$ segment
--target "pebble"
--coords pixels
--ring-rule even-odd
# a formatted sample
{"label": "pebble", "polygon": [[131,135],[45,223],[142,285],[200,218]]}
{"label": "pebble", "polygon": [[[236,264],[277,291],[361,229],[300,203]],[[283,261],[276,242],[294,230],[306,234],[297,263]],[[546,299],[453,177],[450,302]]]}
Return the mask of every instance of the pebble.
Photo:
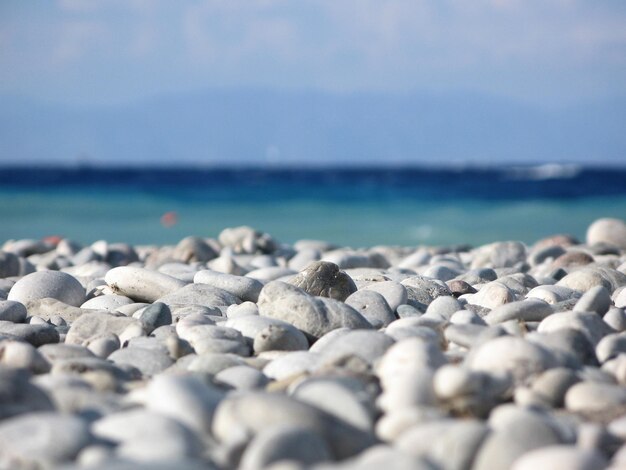
{"label": "pebble", "polygon": [[147,302],[151,303],[168,294],[184,287],[186,283],[171,276],[147,269],[143,268],[127,266],[123,266],[114,268],[107,272],[105,278],[106,284],[119,294],[130,298],[138,302]]}
{"label": "pebble", "polygon": [[85,290],[78,280],[69,274],[57,271],[41,271],[26,275],[16,282],[10,290],[7,300],[20,302],[26,304],[31,301],[47,298],[52,298],[73,306],[79,306],[84,302],[85,296]]}
{"label": "pebble", "polygon": [[309,294],[315,296],[321,296],[343,301],[352,294],[357,291],[357,287],[349,275],[340,270],[339,266],[333,263],[325,261],[317,261],[310,265],[291,279],[289,283],[300,288]]}
{"label": "pebble", "polygon": [[372,290],[360,290],[351,294],[345,299],[345,303],[353,308],[357,311],[375,328],[380,328],[388,325],[396,319],[395,314],[388,304],[383,295]]}
{"label": "pebble", "polygon": [[355,328],[371,328],[371,324],[359,313],[354,309],[339,301],[332,299],[311,296],[299,288],[283,282],[274,281],[265,285],[259,297],[258,307],[261,315],[279,319],[287,322],[314,338],[318,338],[331,330],[342,327]]}
{"label": "pebble", "polygon": [[16,323],[20,323],[24,322],[27,316],[27,310],[25,306],[21,303],[16,301],[8,300],[0,300],[0,321],[6,321]]}
{"label": "pebble", "polygon": [[623,220],[607,218],[597,220],[589,226],[586,236],[587,245],[606,244],[613,245],[621,249],[626,249],[626,224]]}
{"label": "pebble", "polygon": [[221,273],[209,270],[201,270],[196,273],[193,278],[193,282],[207,284],[212,286],[229,292],[243,301],[257,302],[259,294],[263,286],[263,284],[257,280],[246,276],[237,276],[230,274]]}
{"label": "pebble", "polygon": [[314,241],[285,245],[247,226],[223,231],[218,240],[191,236],[169,246],[134,246],[100,241],[85,247],[65,239],[55,246],[34,240],[10,242],[0,256],[0,362],[0,468],[270,468],[274,470],[390,468],[406,469],[587,468],[621,467],[626,460],[625,432],[626,386],[626,249],[606,234],[623,223],[603,224],[605,228],[582,244],[567,236],[548,237],[529,248],[519,242],[500,242],[477,247],[375,247],[354,250]]}
{"label": "pebble", "polygon": [[0,465],[5,468],[47,468],[72,461],[78,454],[80,450],[90,444],[92,439],[87,422],[77,417],[53,412],[39,412],[15,417],[0,422]]}

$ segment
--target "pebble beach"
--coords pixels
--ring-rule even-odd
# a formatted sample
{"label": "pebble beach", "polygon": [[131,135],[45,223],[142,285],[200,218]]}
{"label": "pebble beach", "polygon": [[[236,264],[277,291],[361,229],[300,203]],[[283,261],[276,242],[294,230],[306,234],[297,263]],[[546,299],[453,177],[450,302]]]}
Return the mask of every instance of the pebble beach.
{"label": "pebble beach", "polygon": [[378,246],[354,249],[315,239],[286,244],[266,233],[246,226],[227,228],[206,238],[189,235],[175,245],[135,245],[100,241],[87,245],[61,238],[8,240],[0,248],[0,469],[270,469],[579,470],[626,469],[626,222],[604,218],[591,223],[583,240],[562,233],[530,243],[499,241],[479,246]]}

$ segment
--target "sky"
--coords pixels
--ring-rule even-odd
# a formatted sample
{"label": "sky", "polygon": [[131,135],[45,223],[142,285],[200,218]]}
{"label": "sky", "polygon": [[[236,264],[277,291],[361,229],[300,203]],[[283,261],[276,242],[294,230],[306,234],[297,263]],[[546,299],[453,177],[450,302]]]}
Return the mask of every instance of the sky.
{"label": "sky", "polygon": [[626,2],[619,0],[283,0],[28,0],[1,0],[0,5],[0,95],[15,96],[71,106],[115,106],[160,96],[219,89],[255,89],[285,91],[311,90],[333,94],[370,93],[389,94],[473,92],[549,109],[626,98]]}

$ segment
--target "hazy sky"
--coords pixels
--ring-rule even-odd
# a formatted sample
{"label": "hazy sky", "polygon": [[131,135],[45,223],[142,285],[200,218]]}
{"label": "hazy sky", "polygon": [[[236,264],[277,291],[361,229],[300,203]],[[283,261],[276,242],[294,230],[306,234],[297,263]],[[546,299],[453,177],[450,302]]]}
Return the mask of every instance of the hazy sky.
{"label": "hazy sky", "polygon": [[359,0],[208,0],[186,1],[144,0],[1,0],[0,5],[0,92],[75,104],[118,103],[156,94],[220,87],[242,87],[336,91],[381,91],[385,92],[473,90],[536,103],[555,105],[626,95],[626,1],[593,0]]}

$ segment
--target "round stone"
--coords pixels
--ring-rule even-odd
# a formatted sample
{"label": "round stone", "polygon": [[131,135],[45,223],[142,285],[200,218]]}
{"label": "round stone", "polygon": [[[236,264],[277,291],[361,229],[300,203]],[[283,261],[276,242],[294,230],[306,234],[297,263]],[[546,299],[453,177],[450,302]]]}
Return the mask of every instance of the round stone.
{"label": "round stone", "polygon": [[85,294],[85,290],[78,280],[69,274],[57,271],[41,271],[29,274],[20,279],[10,290],[7,300],[17,301],[26,304],[31,301],[47,298],[52,298],[73,306],[79,306],[84,302]]}

